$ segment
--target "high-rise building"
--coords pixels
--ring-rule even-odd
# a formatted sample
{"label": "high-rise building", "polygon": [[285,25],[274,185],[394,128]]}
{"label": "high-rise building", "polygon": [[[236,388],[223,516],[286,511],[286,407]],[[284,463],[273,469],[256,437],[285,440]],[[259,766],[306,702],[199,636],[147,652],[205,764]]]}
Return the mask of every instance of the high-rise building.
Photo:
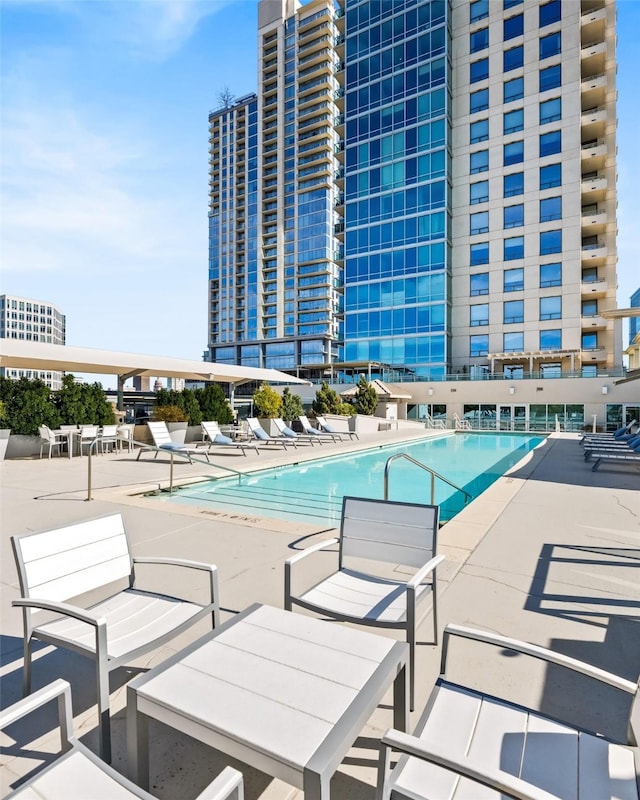
{"label": "high-rise building", "polygon": [[616,306],[616,73],[614,0],[404,0],[313,0],[302,5],[294,0],[261,0],[258,9],[258,91],[210,114],[210,175],[209,352],[212,360],[278,368],[312,379],[373,364],[420,381],[441,380],[455,373],[481,377],[490,372],[512,380],[529,376],[596,375],[622,365],[621,325],[598,312]]}
{"label": "high-rise building", "polygon": [[[640,333],[640,317],[630,317],[629,322],[629,345],[633,344],[636,336]],[[630,308],[640,308],[640,287],[631,295],[630,302]]]}
{"label": "high-rise building", "polygon": [[[5,338],[61,345],[66,344],[66,317],[57,307],[48,302],[5,294],[0,297],[0,338]],[[0,374],[14,380],[22,377],[42,379],[50,388],[56,390],[62,387],[62,373],[57,371],[10,368],[0,368]]]}

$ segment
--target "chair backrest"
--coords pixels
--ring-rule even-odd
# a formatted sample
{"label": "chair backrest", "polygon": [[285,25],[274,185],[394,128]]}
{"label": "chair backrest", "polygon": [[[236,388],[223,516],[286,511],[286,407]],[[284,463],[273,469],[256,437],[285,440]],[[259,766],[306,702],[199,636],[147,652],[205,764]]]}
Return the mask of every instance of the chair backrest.
{"label": "chair backrest", "polygon": [[299,415],[298,418],[301,424],[304,431],[305,432],[307,432],[312,427],[306,415]]}
{"label": "chair backrest", "polygon": [[78,430],[78,426],[75,424],[67,424],[63,425],[60,425],[60,430],[63,431],[70,431],[68,430],[74,431]]}
{"label": "chair backrest", "polygon": [[48,442],[53,441],[55,437],[49,427],[45,425],[40,425],[42,426],[38,426],[38,430],[40,438]]}
{"label": "chair backrest", "polygon": [[115,425],[104,425],[102,428],[102,432],[101,434],[103,438],[108,437],[116,437],[118,430],[118,426],[114,424]]}
{"label": "chair backrest", "polygon": [[118,437],[127,440],[133,440],[134,436],[135,424],[126,423],[128,424],[122,424],[117,426],[117,433]]}
{"label": "chair backrest", "polygon": [[287,426],[281,418],[274,418],[273,421],[276,427],[281,434],[290,438],[296,438],[297,434],[292,429]]}
{"label": "chair backrest", "polygon": [[247,418],[247,422],[250,430],[254,435],[257,439],[266,440],[271,438],[259,423],[257,418]]}
{"label": "chair backrest", "polygon": [[216,421],[202,421],[201,424],[202,429],[211,441],[215,439],[217,435],[221,434],[218,422]]}
{"label": "chair backrest", "polygon": [[345,557],[361,558],[391,564],[400,564],[416,568],[420,567],[436,554],[439,511],[438,506],[351,497],[344,497],[343,502],[340,537],[340,567]]}
{"label": "chair backrest", "polygon": [[147,424],[155,445],[155,446],[160,447],[161,445],[168,444],[172,442],[170,434],[165,421],[149,421]]}
{"label": "chair backrest", "polygon": [[327,432],[336,433],[336,431],[334,427],[328,423],[326,421],[324,417],[316,414],[316,419],[322,430]]}
{"label": "chair backrest", "polygon": [[80,429],[80,433],[81,439],[90,439],[98,437],[98,425],[82,425]]}
{"label": "chair backrest", "polygon": [[22,596],[59,601],[64,601],[101,586],[131,575],[132,562],[122,516],[120,513],[38,533],[19,534],[11,537],[19,578]]}

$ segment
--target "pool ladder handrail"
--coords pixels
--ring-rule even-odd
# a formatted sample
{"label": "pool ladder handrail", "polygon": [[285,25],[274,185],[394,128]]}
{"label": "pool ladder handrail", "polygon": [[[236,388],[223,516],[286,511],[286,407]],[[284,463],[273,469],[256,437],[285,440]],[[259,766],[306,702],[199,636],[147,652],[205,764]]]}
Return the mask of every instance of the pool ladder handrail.
{"label": "pool ladder handrail", "polygon": [[437,478],[443,481],[458,491],[462,492],[465,496],[465,506],[469,500],[473,499],[471,494],[423,463],[415,459],[411,456],[405,453],[398,453],[388,458],[385,464],[384,475],[384,499],[388,501],[388,480],[391,463],[397,459],[402,458],[406,459],[431,474],[431,505],[435,504],[435,479]]}

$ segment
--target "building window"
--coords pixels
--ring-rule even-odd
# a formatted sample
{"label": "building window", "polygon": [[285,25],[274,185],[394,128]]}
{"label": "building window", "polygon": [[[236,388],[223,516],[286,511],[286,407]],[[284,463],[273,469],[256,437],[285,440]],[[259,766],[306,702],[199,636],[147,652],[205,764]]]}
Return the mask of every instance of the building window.
{"label": "building window", "polygon": [[539,56],[540,60],[557,55],[561,53],[561,34],[559,30],[546,36],[540,38],[539,43]]}
{"label": "building window", "polygon": [[507,72],[519,68],[523,66],[523,46],[521,45],[504,51],[503,58],[503,72]]}
{"label": "building window", "polygon": [[489,273],[478,273],[478,274],[470,276],[470,296],[474,296],[487,295],[489,292]]}
{"label": "building window", "polygon": [[470,305],[470,327],[485,326],[489,324],[489,304]]}
{"label": "building window", "polygon": [[505,135],[520,131],[524,129],[524,109],[517,109],[515,110],[504,113],[503,118],[503,133]]}
{"label": "building window", "polygon": [[540,190],[561,186],[562,182],[562,167],[560,163],[556,164],[548,165],[540,168]]}
{"label": "building window", "polygon": [[519,172],[503,176],[503,194],[505,198],[520,195],[524,193],[524,172]]}
{"label": "building window", "polygon": [[557,64],[546,68],[539,71],[539,92],[542,92],[561,87],[561,65]]}
{"label": "building window", "polygon": [[470,23],[476,22],[489,16],[489,0],[476,0],[470,4]]}
{"label": "building window", "polygon": [[486,49],[489,45],[489,28],[482,28],[482,29],[475,31],[470,34],[470,52],[473,53]]}
{"label": "building window", "polygon": [[504,82],[503,87],[503,101],[505,104],[523,98],[524,94],[524,77],[520,77]]}
{"label": "building window", "polygon": [[540,233],[540,255],[544,255],[562,252],[562,230],[553,230]]}
{"label": "building window", "polygon": [[562,116],[562,107],[561,98],[554,98],[549,100],[541,102],[539,108],[539,123],[541,125],[560,120]]}
{"label": "building window", "polygon": [[503,0],[503,10],[507,10],[518,5],[522,4],[525,0]]}
{"label": "building window", "polygon": [[562,348],[562,333],[561,329],[553,329],[551,330],[541,330],[539,333],[539,350],[557,350]]}
{"label": "building window", "polygon": [[524,270],[520,268],[503,271],[504,279],[503,289],[504,293],[524,290]]}
{"label": "building window", "polygon": [[523,14],[519,14],[511,17],[504,20],[503,25],[503,40],[506,41],[519,36],[523,35],[524,29],[524,25]]}
{"label": "building window", "polygon": [[478,242],[470,245],[470,265],[473,266],[481,265],[489,263],[489,242]]}
{"label": "building window", "polygon": [[504,324],[522,323],[524,320],[524,300],[514,300],[512,301],[505,301],[503,304],[503,320]]}
{"label": "building window", "polygon": [[473,357],[485,356],[488,354],[489,338],[487,334],[481,334],[479,335],[474,335],[470,336],[470,356]]}
{"label": "building window", "polygon": [[520,141],[505,144],[503,148],[503,165],[506,166],[512,165],[518,163],[522,163],[524,160],[524,141],[520,140]]}
{"label": "building window", "polygon": [[582,270],[582,282],[587,283],[598,282],[599,280],[598,271],[597,267],[588,267]]}
{"label": "building window", "polygon": [[524,204],[517,204],[519,205],[506,206],[503,211],[504,218],[503,221],[503,227],[506,229],[524,225]]}
{"label": "building window", "polygon": [[559,21],[561,20],[561,0],[553,0],[539,7],[539,27],[541,28]]}
{"label": "building window", "polygon": [[470,204],[475,204],[489,201],[489,182],[487,180],[476,183],[470,185]]}
{"label": "building window", "polygon": [[540,298],[540,320],[562,319],[562,313],[561,296],[554,296],[552,297],[546,297]]}
{"label": "building window", "polygon": [[541,158],[549,155],[560,153],[562,146],[562,136],[560,130],[556,130],[541,134],[539,138],[539,155]]}
{"label": "building window", "polygon": [[561,219],[562,217],[562,198],[559,196],[540,200],[540,223]]}
{"label": "building window", "polygon": [[471,144],[483,141],[488,140],[489,136],[489,122],[487,118],[483,120],[479,120],[470,124],[470,142]]}
{"label": "building window", "polygon": [[561,263],[557,262],[548,264],[540,265],[540,288],[547,288],[562,285],[562,267]]}
{"label": "building window", "polygon": [[589,300],[583,301],[581,305],[581,316],[586,317],[597,316],[598,312],[598,299],[590,299]]}
{"label": "building window", "polygon": [[489,230],[489,215],[488,211],[475,213],[470,215],[470,234],[474,235],[482,233],[487,233]]}
{"label": "building window", "polygon": [[598,340],[596,332],[586,332],[582,334],[581,341],[581,346],[583,350],[594,350],[598,349]]}
{"label": "building window", "polygon": [[524,258],[524,236],[519,236],[517,237],[512,237],[504,240],[504,260],[506,261]]}
{"label": "building window", "polygon": [[470,95],[470,113],[473,114],[488,109],[489,105],[489,92],[488,88],[473,92]]}
{"label": "building window", "polygon": [[470,83],[477,82],[489,78],[489,58],[483,58],[471,63],[470,66]]}
{"label": "building window", "polygon": [[[503,353],[511,352],[511,353],[524,351],[524,333],[522,332],[503,333]],[[513,374],[509,376],[513,379]]]}
{"label": "building window", "polygon": [[583,365],[581,369],[581,377],[586,378],[590,378],[597,377],[597,365]]}
{"label": "building window", "polygon": [[487,171],[489,167],[489,150],[483,150],[481,151],[477,151],[470,154],[470,174],[476,174],[482,172]]}

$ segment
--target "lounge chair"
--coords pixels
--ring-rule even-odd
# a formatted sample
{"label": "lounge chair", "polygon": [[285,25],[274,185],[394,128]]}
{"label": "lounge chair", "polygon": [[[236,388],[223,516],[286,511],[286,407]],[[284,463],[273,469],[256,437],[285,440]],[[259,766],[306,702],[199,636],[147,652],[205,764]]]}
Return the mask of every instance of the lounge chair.
{"label": "lounge chair", "polygon": [[318,429],[313,427],[306,416],[307,415],[299,415],[298,419],[305,434],[314,436],[319,439],[330,440],[334,442],[341,440],[339,434],[321,431]]}
{"label": "lounge chair", "polygon": [[270,444],[281,445],[285,450],[288,444],[291,444],[297,449],[297,444],[294,439],[284,436],[273,437],[268,434],[260,424],[257,418],[252,418],[248,417],[247,421],[251,435],[263,443],[268,445]]}
{"label": "lounge chair", "polygon": [[338,431],[329,423],[325,420],[324,416],[316,415],[316,420],[320,426],[321,432],[331,433],[338,436],[342,437],[349,437],[350,440],[354,438],[359,439],[358,434],[354,431]]}
{"label": "lounge chair", "polygon": [[[436,568],[445,558],[436,554],[439,513],[438,506],[349,497],[344,497],[339,537],[312,546],[285,561],[284,606],[288,611],[295,605],[341,621],[404,631],[410,647],[410,704],[413,709],[415,680],[415,651],[419,604],[430,595],[432,599],[433,623],[433,641],[437,645],[437,615]],[[299,592],[292,585],[294,564],[319,550],[338,544],[338,570],[308,589]],[[399,575],[396,569],[399,564],[414,569],[413,575]]]}
{"label": "lounge chair", "polygon": [[221,432],[217,421],[207,421],[201,423],[202,430],[208,439],[208,449],[215,445],[219,445],[226,448],[233,448],[241,450],[242,454],[246,456],[246,448],[254,449],[259,454],[259,449],[257,445],[247,442],[243,442],[235,441]]}
{"label": "lounge chair", "polygon": [[177,454],[186,456],[191,464],[192,462],[191,455],[204,455],[209,462],[208,452],[203,448],[191,447],[173,442],[165,421],[147,422],[147,424],[153,440],[153,448],[141,448],[139,452],[136,460],[139,460],[142,454],[145,449],[156,449],[155,459],[160,451],[173,452]]}
{"label": "lounge chair", "polygon": [[299,434],[285,424],[283,420],[279,418],[273,418],[273,422],[281,435],[289,438],[298,442],[304,442],[312,444],[318,443],[322,444],[322,440],[318,440],[316,437],[305,434]]}
{"label": "lounge chair", "polygon": [[[444,631],[440,674],[413,735],[393,730],[388,731],[382,736],[378,780],[378,797],[382,800],[436,800],[458,797],[496,799],[507,797],[522,800],[583,800],[587,798],[639,800],[634,761],[638,762],[639,686],[635,683],[557,652],[495,634],[449,624]],[[445,679],[447,660],[454,636],[500,648],[502,658],[531,657],[586,676],[628,694],[633,698],[630,709],[627,743],[619,743],[533,709],[494,697],[478,689],[452,682]],[[402,754],[394,768],[390,770],[391,749]],[[471,661],[467,671],[474,673]]]}
{"label": "lounge chair", "polygon": [[[31,714],[51,702],[57,701],[62,754],[10,793],[6,798],[39,798],[43,800],[87,800],[91,798],[106,798],[156,800],[154,796],[142,789],[99,758],[77,739],[73,732],[73,717],[70,684],[62,679],[58,679],[27,697],[0,711],[0,731]],[[243,780],[241,772],[227,766],[198,796],[195,800],[243,800]]]}
{"label": "lounge chair", "polygon": [[628,442],[615,442],[586,444],[584,448],[585,452],[584,460],[586,461],[601,454],[602,455],[608,454],[626,456],[640,454],[640,436]]}
{"label": "lounge chair", "polygon": [[[95,661],[98,699],[100,754],[108,763],[111,759],[109,673],[132,662],[182,633],[200,620],[208,618],[215,629],[220,622],[217,569],[213,564],[162,557],[132,557],[123,519],[119,513],[107,516],[41,532],[13,535],[11,539],[19,578],[21,598],[13,601],[11,605],[22,609],[24,634],[23,691],[26,696],[31,691],[32,650],[34,641],[72,650]],[[141,584],[144,577],[158,574],[152,581],[164,581],[163,588],[169,575],[181,580],[185,591],[191,590],[195,573],[200,573],[204,602],[183,599],[177,594],[145,590]],[[90,605],[80,603],[77,598],[89,592],[93,593]],[[126,579],[129,588],[120,588]]]}
{"label": "lounge chair", "polygon": [[634,465],[640,465],[640,449],[635,451],[631,450],[627,451],[629,452],[608,450],[609,451],[594,451],[590,454],[593,459],[595,459],[592,467],[592,471],[597,471],[602,461],[608,461]]}

